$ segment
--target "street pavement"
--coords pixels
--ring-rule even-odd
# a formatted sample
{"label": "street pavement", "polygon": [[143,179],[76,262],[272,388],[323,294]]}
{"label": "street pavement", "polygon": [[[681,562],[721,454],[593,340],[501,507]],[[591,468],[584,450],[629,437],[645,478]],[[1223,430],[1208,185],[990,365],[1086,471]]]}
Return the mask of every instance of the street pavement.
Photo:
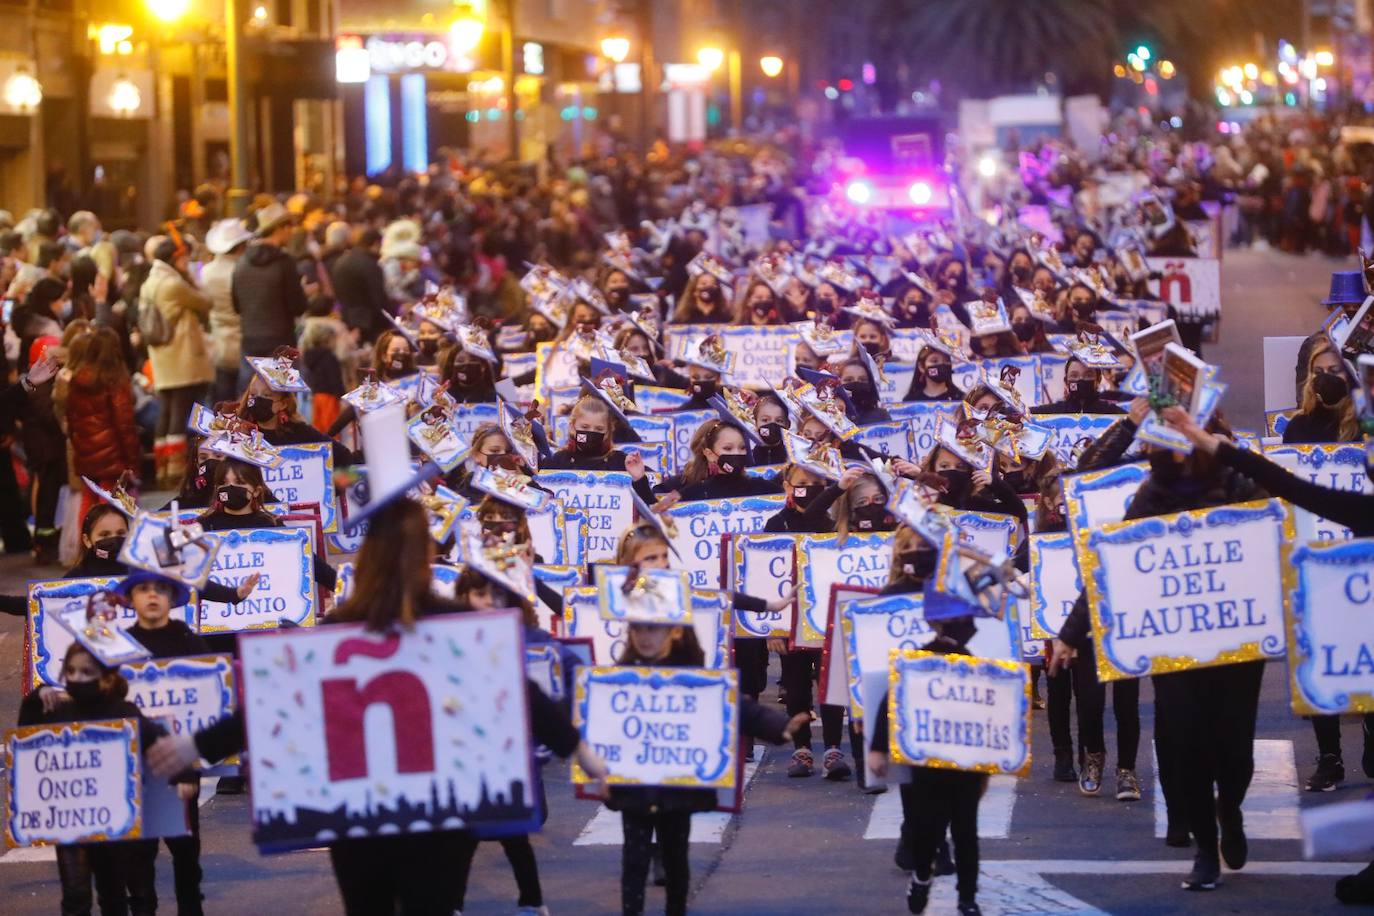
{"label": "street pavement", "polygon": [[[1193,853],[1166,847],[1151,748],[1154,697],[1147,682],[1141,701],[1143,733],[1138,763],[1145,797],[1135,804],[1080,796],[1075,785],[1050,780],[1051,755],[1043,712],[1035,712],[1033,771],[1024,779],[993,779],[980,811],[982,869],[979,898],[986,913],[1268,913],[1344,911],[1331,895],[1335,877],[1357,871],[1363,862],[1303,861],[1297,812],[1310,805],[1361,797],[1374,786],[1360,770],[1361,731],[1354,719],[1343,724],[1348,780],[1340,791],[1318,796],[1300,791],[1316,752],[1310,727],[1289,712],[1285,668],[1271,663],[1266,671],[1257,733],[1255,781],[1245,805],[1252,861],[1211,894],[1190,894],[1178,888]],[[700,814],[693,821],[691,911],[701,914],[904,913],[905,876],[891,864],[900,812],[896,794],[862,796],[853,783],[786,777],[790,749],[759,746],[742,815]],[[1227,252],[1222,343],[1205,351],[1231,385],[1223,405],[1237,425],[1258,430],[1262,425],[1261,336],[1305,333],[1317,325],[1331,261],[1253,252]],[[250,842],[248,798],[204,796],[201,812],[207,913],[338,913],[340,906],[325,851],[262,856]],[[566,766],[559,761],[544,769],[550,812],[548,824],[534,839],[546,901],[554,914],[602,914],[618,909],[619,819],[595,803],[573,799]],[[0,856],[0,910],[11,915],[54,912],[59,893],[55,866],[47,850],[15,850]],[[515,910],[515,884],[497,843],[479,849],[464,913],[501,915]],[[18,706],[22,621],[4,617],[0,622],[0,712],[9,717]],[[0,561],[0,592],[19,592],[34,571],[24,560],[3,557]],[[928,913],[953,912],[954,878],[939,878]],[[163,912],[174,912],[169,859],[164,849],[158,873]],[[1107,715],[1108,790],[1116,764],[1114,722]],[[648,912],[662,909],[662,891],[650,889]]]}

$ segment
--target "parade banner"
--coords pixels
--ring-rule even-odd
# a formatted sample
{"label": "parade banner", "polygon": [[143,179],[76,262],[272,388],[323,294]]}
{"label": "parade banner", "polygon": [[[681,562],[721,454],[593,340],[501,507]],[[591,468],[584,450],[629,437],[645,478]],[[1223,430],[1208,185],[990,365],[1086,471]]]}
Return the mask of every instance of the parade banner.
{"label": "parade banner", "polygon": [[[557,595],[561,596],[566,589],[580,586],[582,582],[582,570],[580,566],[549,564],[540,564],[534,566],[532,571],[536,582],[546,585]],[[539,627],[549,633],[557,635],[561,632],[561,615],[556,608],[548,604],[536,588],[536,601],[534,607]]]}
{"label": "parade banner", "polygon": [[205,633],[277,628],[284,622],[305,628],[315,624],[316,600],[309,532],[298,528],[265,528],[261,529],[232,529],[215,533],[221,544],[211,571],[212,580],[234,587],[253,574],[261,574],[253,594],[235,604],[201,600],[198,629]]}
{"label": "parade banner", "polygon": [[[728,575],[730,590],[769,600],[782,597],[795,581],[795,552],[797,536],[786,534],[754,534],[728,537],[726,570]],[[734,615],[734,638],[790,638],[794,628],[795,603],[780,611],[759,613],[737,610]]]}
{"label": "parade banner", "polygon": [[788,375],[788,355],[800,341],[800,334],[790,326],[753,327],[749,326],[669,324],[665,326],[665,345],[669,359],[681,359],[695,355],[700,342],[709,335],[718,335],[726,352],[734,356],[731,372],[725,381],[736,386],[765,389]]}
{"label": "parade banner", "polygon": [[127,700],[135,705],[146,718],[164,723],[172,733],[193,735],[232,713],[235,707],[235,695],[233,661],[228,654],[156,659],[124,664],[118,669],[129,685]]}
{"label": "parade banner", "polygon": [[1374,712],[1374,539],[1358,539],[1345,542],[1299,545],[1292,550],[1293,577],[1289,585],[1287,648],[1292,709],[1299,716]]}
{"label": "parade banner", "polygon": [[[431,590],[435,595],[451,600],[455,597],[457,580],[463,569],[444,563],[433,563],[431,567]],[[356,572],[356,568],[354,562],[345,562],[338,565],[335,590],[336,603],[341,604],[351,596]]]}
{"label": "parade banner", "polygon": [[893,405],[887,409],[893,420],[905,420],[911,427],[913,460],[924,458],[937,444],[940,426],[942,422],[956,423],[961,412],[961,401],[933,401]]}
{"label": "parade banner", "polygon": [[278,468],[262,468],[264,482],[280,502],[288,504],[299,503],[318,503],[323,530],[328,534],[337,531],[338,502],[333,481],[333,443],[311,443],[306,444],[281,446],[277,449],[284,460]]}
{"label": "parade banner", "polygon": [[839,621],[839,609],[845,605],[877,595],[880,590],[872,587],[836,584],[831,586],[827,614],[824,647],[822,651],[817,693],[818,702],[833,705],[847,705],[849,697],[847,682],[848,669],[842,628]]}
{"label": "parade banner", "polygon": [[5,839],[8,848],[139,839],[143,834],[141,752],[137,719],[125,719],[30,726],[7,730],[4,736],[6,784]]}
{"label": "parade banner", "polygon": [[562,700],[567,694],[561,655],[556,645],[545,643],[536,645],[527,645],[525,649],[525,667],[526,677],[536,685],[545,695],[554,700]]}
{"label": "parade banner", "polygon": [[913,460],[916,456],[915,447],[911,424],[907,421],[896,420],[889,422],[861,426],[849,441],[868,447],[885,456]]}
{"label": "parade banner", "polygon": [[889,331],[889,338],[893,360],[903,363],[915,364],[922,350],[927,346],[924,336],[920,333],[920,329],[910,328],[897,328]]}
{"label": "parade banner", "polygon": [[1296,408],[1281,410],[1265,411],[1266,436],[1270,437],[1281,438],[1290,420],[1297,412]]}
{"label": "parade banner", "polygon": [[[854,719],[867,720],[866,710],[875,710],[887,688],[889,654],[891,649],[920,650],[936,636],[925,617],[923,595],[912,593],[856,598],[838,603],[830,663],[844,671],[845,692],[824,702],[847,704]],[[980,657],[1019,661],[1021,657],[1019,621],[1013,613],[1007,619],[979,618],[975,620],[976,632],[968,644],[969,652]]]}
{"label": "parade banner", "polygon": [[1031,762],[1030,735],[1030,669],[1019,662],[895,649],[890,654],[889,704],[890,758],[894,763],[990,774],[1028,775]]}
{"label": "parade banner", "polygon": [[877,387],[880,404],[887,405],[903,402],[911,388],[916,371],[914,360],[908,361],[887,360],[881,364]]}
{"label": "parade banner", "polygon": [[1010,558],[1015,552],[1021,524],[1016,517],[997,513],[958,511],[950,514],[951,523],[958,532],[958,544],[963,547],[975,549],[995,559]]}
{"label": "parade banner", "polygon": [[[633,480],[627,472],[612,472],[560,470],[539,473],[535,479],[540,485],[553,492],[566,510],[578,510],[586,515],[588,530],[586,554],[592,560],[614,558],[620,534],[634,522],[634,511],[632,494]],[[570,562],[565,552],[564,562]]]}
{"label": "parade banner", "polygon": [[565,550],[563,560],[566,565],[577,566],[585,566],[588,561],[588,546],[590,542],[590,526],[587,515],[583,510],[564,510]]}
{"label": "parade banner", "polygon": [[1295,535],[1291,510],[1277,498],[1127,521],[1089,530],[1079,538],[1078,558],[1091,609],[1098,678],[1105,681],[1284,656],[1284,607],[1292,572],[1287,555]]}
{"label": "parade banner", "polygon": [[1131,499],[1149,474],[1149,465],[1144,461],[1100,470],[1065,476],[1062,482],[1067,511],[1067,523],[1076,540],[1086,530],[1122,520]]}
{"label": "parade banner", "polygon": [[785,508],[785,497],[779,496],[757,496],[678,503],[662,513],[672,546],[680,559],[681,568],[689,572],[693,589],[717,589],[721,587],[722,555],[722,537],[762,533],[766,522]]}
{"label": "parade banner", "polygon": [[[1299,477],[1324,488],[1355,493],[1374,493],[1374,485],[1366,471],[1366,452],[1363,443],[1349,444],[1289,444],[1263,446],[1265,457]],[[1295,513],[1298,539],[1302,541],[1350,540],[1354,535],[1347,527],[1298,507]]]}
{"label": "parade banner", "polygon": [[1040,374],[1038,356],[1018,356],[986,359],[971,363],[956,364],[954,371],[954,380],[960,389],[967,392],[989,380],[997,382],[1003,369],[1010,367],[1018,370],[1014,387],[1027,408],[1046,402]]}
{"label": "parade banner", "polygon": [[[733,789],[737,782],[736,757],[739,751],[738,672],[734,670],[628,667],[595,667],[578,669],[573,707],[574,721],[584,740],[607,762],[607,784]],[[574,763],[571,778],[576,785],[593,781]]]}
{"label": "parade banner", "polygon": [[791,639],[793,648],[824,648],[831,587],[836,584],[864,586],[879,588],[886,584],[890,570],[893,533],[875,533],[864,535],[852,534],[842,542],[838,534],[804,535],[797,537],[796,556],[796,570],[798,578],[797,613]]}
{"label": "parade banner", "polygon": [[579,386],[580,380],[576,356],[568,345],[559,343],[541,342],[534,345],[537,361],[535,387],[541,400],[548,404],[552,404],[551,392],[555,389],[563,389]]}
{"label": "parade banner", "polygon": [[1031,534],[1029,541],[1030,596],[1028,620],[1031,638],[1041,640],[1055,638],[1070,613],[1083,587],[1079,572],[1072,533]]}
{"label": "parade banner", "polygon": [[676,469],[685,470],[692,458],[691,440],[702,424],[720,418],[714,410],[683,410],[673,413],[674,459]]}
{"label": "parade banner", "polygon": [[[59,621],[62,615],[86,608],[90,595],[96,592],[113,589],[123,577],[91,577],[31,582],[29,586],[28,611],[25,639],[28,648],[25,692],[44,685],[62,687],[61,662],[75,638]],[[196,630],[196,594],[192,591],[192,601],[186,605],[172,610],[170,619],[179,620]],[[133,607],[122,606],[119,610],[118,626],[126,630],[138,621]]]}
{"label": "parade banner", "polygon": [[[1068,394],[1064,377],[1064,371],[1069,357],[1065,354],[1056,352],[1036,354],[1043,395],[1046,404],[1064,400]],[[1042,417],[1038,414],[1034,420],[1037,424],[1042,422]]]}
{"label": "parade banner", "polygon": [[[563,503],[555,497],[542,512],[526,512],[525,516],[530,529],[531,543],[541,562],[556,565],[567,564],[567,528],[568,524]],[[475,507],[465,516],[475,518]]]}
{"label": "parade banner", "polygon": [[1185,321],[1211,321],[1221,316],[1221,296],[1220,261],[1214,258],[1152,257],[1146,260],[1150,271],[1149,289],[1153,296],[1173,306]]}
{"label": "parade banner", "polygon": [[1116,422],[1121,419],[1121,415],[1101,414],[1061,414],[1057,415],[1035,415],[1029,419],[1036,425],[1051,431],[1050,449],[1062,465],[1072,467],[1075,463],[1073,456],[1074,449],[1081,444],[1085,445],[1097,439]]}
{"label": "parade banner", "polygon": [[690,399],[690,394],[683,389],[646,385],[634,385],[634,399],[639,409],[649,414],[661,413],[676,410]]}
{"label": "parade banner", "polygon": [[[622,620],[608,619],[601,616],[599,605],[599,591],[595,586],[565,588],[561,634],[569,638],[590,640],[596,658],[615,663],[622,657],[626,645],[626,623]],[[720,592],[693,592],[693,617],[691,625],[705,656],[704,668],[723,668],[732,665],[729,625],[729,594],[724,595],[724,604]]]}
{"label": "parade banner", "polygon": [[462,829],[511,833],[537,830],[539,814],[532,767],[522,624],[515,610],[435,616],[418,621],[412,629],[373,634],[360,625],[339,625],[310,630],[246,635],[240,638],[248,746],[252,748],[251,791],[254,842],[267,851],[316,846],[341,838]]}

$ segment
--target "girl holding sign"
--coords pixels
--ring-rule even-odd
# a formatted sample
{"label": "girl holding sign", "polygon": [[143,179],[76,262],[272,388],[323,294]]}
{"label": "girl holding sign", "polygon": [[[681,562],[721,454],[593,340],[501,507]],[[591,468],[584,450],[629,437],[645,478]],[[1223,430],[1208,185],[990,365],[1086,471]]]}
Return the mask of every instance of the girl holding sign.
{"label": "girl holding sign", "polygon": [[956,401],[964,399],[964,393],[952,382],[953,366],[951,355],[943,350],[931,345],[926,345],[917,356],[915,373],[903,401],[909,402]]}
{"label": "girl holding sign", "polygon": [[[390,383],[413,376],[417,371],[415,352],[409,340],[397,330],[388,330],[379,335],[373,349],[374,358],[373,367],[378,383]],[[353,406],[345,402],[337,418],[327,431],[327,435],[332,439],[358,418]]]}
{"label": "girl holding sign", "polygon": [[583,395],[574,405],[570,414],[568,437],[565,446],[541,463],[541,470],[621,471],[630,474],[636,494],[647,504],[651,505],[656,501],[647,478],[642,456],[638,452],[626,453],[614,448],[612,436],[615,420],[606,404],[595,396]]}
{"label": "girl holding sign", "polygon": [[[471,438],[467,459],[478,468],[508,467],[513,464],[524,473],[532,472],[524,458],[500,426],[494,423],[484,423],[475,430]],[[472,472],[464,463],[456,466],[445,478],[445,483],[456,492],[470,502],[480,502],[487,494],[471,484]]]}
{"label": "girl holding sign", "polygon": [[[62,889],[62,913],[90,913],[92,908],[91,879],[95,880],[95,893],[101,913],[126,913],[131,901],[151,912],[156,908],[155,868],[156,839],[118,842],[66,844],[57,845],[57,860]],[[62,675],[69,700],[47,710],[38,690],[28,694],[21,703],[17,725],[21,726],[132,718],[138,722],[140,747],[146,749],[166,730],[142,716],[140,709],[126,700],[129,685],[116,669],[104,666],[80,643],[72,643],[63,660]]]}
{"label": "girl holding sign", "polygon": [[[610,789],[606,807],[621,812],[624,837],[621,880],[622,912],[628,916],[644,913],[645,886],[656,836],[666,875],[666,913],[670,916],[685,914],[690,879],[689,846],[691,815],[697,812],[714,810],[718,801],[714,790],[649,786],[615,786]],[[624,666],[701,667],[706,659],[692,628],[665,624],[632,622],[627,625],[626,646],[616,664]],[[790,719],[743,697],[740,704],[740,734],[781,745],[808,715],[804,713]]]}
{"label": "girl holding sign", "polygon": [[818,476],[798,465],[787,465],[780,476],[786,500],[785,507],[766,521],[764,531],[771,533],[827,533],[833,531],[835,526],[829,512],[841,493],[853,486],[865,473],[856,467],[846,469],[837,484],[828,485]]}
{"label": "girl holding sign", "polygon": [[681,501],[693,501],[777,494],[779,488],[776,481],[747,476],[744,472],[750,461],[744,433],[735,424],[719,419],[711,419],[702,425],[700,434],[694,437],[694,454],[683,473],[683,486],[680,491]]}
{"label": "girl holding sign", "polygon": [[752,413],[756,432],[762,444],[752,449],[751,466],[764,466],[786,464],[788,460],[783,434],[789,427],[787,409],[779,398],[772,394],[759,395],[754,404]]}

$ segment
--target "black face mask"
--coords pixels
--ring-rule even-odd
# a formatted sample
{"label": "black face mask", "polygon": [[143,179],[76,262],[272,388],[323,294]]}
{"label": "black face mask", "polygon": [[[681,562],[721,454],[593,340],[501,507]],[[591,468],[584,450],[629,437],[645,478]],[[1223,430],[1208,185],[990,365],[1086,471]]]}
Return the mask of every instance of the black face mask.
{"label": "black face mask", "polygon": [[91,549],[91,555],[101,561],[117,563],[119,555],[126,540],[125,536],[111,536],[93,542]]}
{"label": "black face mask", "polygon": [[721,476],[736,478],[743,476],[746,464],[746,455],[724,454],[719,456],[716,463]]}
{"label": "black face mask", "polygon": [[895,520],[888,511],[885,505],[878,503],[853,508],[851,515],[854,529],[858,531],[886,531],[895,529]]}
{"label": "black face mask", "polygon": [[693,395],[701,399],[706,399],[714,395],[717,389],[717,383],[713,380],[691,381],[691,388]]}
{"label": "black face mask", "polygon": [[1096,311],[1096,304],[1092,301],[1081,301],[1071,303],[1074,312],[1081,320],[1086,320],[1092,317]]}
{"label": "black face mask", "polygon": [[591,432],[575,431],[573,435],[574,450],[585,455],[601,455],[603,446],[605,434],[601,432]]}
{"label": "black face mask", "polygon": [[1025,471],[1017,471],[1010,473],[1004,473],[1002,476],[1003,481],[1015,492],[1019,494],[1032,492],[1036,489],[1031,480],[1029,480]]}
{"label": "black face mask", "polygon": [[709,288],[699,289],[697,294],[699,301],[716,303],[720,301],[722,297],[719,289],[713,287]]}
{"label": "black face mask", "polygon": [[952,379],[952,366],[945,364],[931,365],[926,367],[926,375],[929,380],[938,384],[949,384]]}
{"label": "black face mask", "polygon": [[783,427],[778,423],[767,423],[758,428],[758,433],[760,438],[765,446],[773,447],[781,443]]}
{"label": "black face mask", "polygon": [[900,571],[908,577],[921,580],[929,578],[935,571],[938,559],[938,553],[933,550],[917,550],[898,552],[896,559]]}
{"label": "black face mask", "polygon": [[807,485],[809,486],[795,486],[791,488],[790,496],[791,500],[797,508],[804,510],[815,498],[819,494],[820,488],[815,486]]}
{"label": "black face mask", "polygon": [[1313,378],[1313,384],[1314,390],[1322,404],[1328,407],[1333,407],[1340,403],[1349,394],[1349,386],[1344,377],[1337,373],[1316,373]]}
{"label": "black face mask", "polygon": [[239,511],[247,507],[251,501],[251,494],[248,487],[236,484],[227,484],[220,487],[217,495],[219,504],[230,511]]}
{"label": "black face mask", "polygon": [[942,284],[945,289],[956,292],[962,292],[967,289],[968,283],[967,279],[962,272],[952,276],[948,276],[944,278]]}
{"label": "black face mask", "polygon": [[962,498],[970,488],[972,481],[972,472],[964,469],[954,468],[939,471],[938,473],[947,483],[946,494],[954,498]]}
{"label": "black face mask", "polygon": [[1010,272],[1013,279],[1017,284],[1024,287],[1029,281],[1032,274],[1031,268],[1027,266],[1019,265],[1011,268]]}
{"label": "black face mask", "polygon": [[546,326],[541,326],[529,331],[531,338],[536,342],[548,342],[553,340],[555,336],[555,332],[554,328]]}
{"label": "black face mask", "polygon": [[879,355],[884,351],[881,343],[876,341],[869,341],[861,344],[862,348],[871,356],[875,357]]}
{"label": "black face mask", "polygon": [[1017,339],[1025,344],[1029,342],[1035,337],[1035,325],[1031,322],[1012,322],[1012,328],[1013,332]]}
{"label": "black face mask", "polygon": [[609,303],[618,309],[624,306],[629,300],[629,292],[628,288],[614,288],[606,291],[606,296]]}
{"label": "black face mask", "polygon": [[272,400],[264,396],[249,396],[244,407],[245,418],[255,423],[262,423],[271,419],[275,413]]}
{"label": "black face mask", "polygon": [[480,368],[470,364],[459,364],[453,371],[452,381],[455,388],[471,388],[480,385],[483,380]]}
{"label": "black face mask", "polygon": [[924,304],[919,300],[909,300],[902,305],[903,309],[906,314],[913,317],[918,316],[923,312]]}
{"label": "black face mask", "polygon": [[1078,379],[1067,382],[1066,386],[1068,399],[1080,404],[1087,404],[1096,398],[1097,390],[1096,383],[1090,379]]}
{"label": "black face mask", "polygon": [[433,357],[437,352],[439,348],[439,340],[436,338],[423,338],[418,341],[419,350],[422,355],[429,357]]}
{"label": "black face mask", "polygon": [[1151,472],[1151,477],[1163,483],[1173,483],[1181,479],[1183,475],[1183,464],[1175,459],[1174,452],[1162,449],[1157,449],[1149,453],[1149,461]]}
{"label": "black face mask", "polygon": [[818,310],[824,313],[830,313],[835,311],[836,307],[836,300],[828,297],[818,297],[816,301],[816,306]]}
{"label": "black face mask", "polygon": [[64,687],[65,691],[77,705],[90,705],[100,700],[103,693],[99,679],[88,681],[70,681],[65,683]]}
{"label": "black face mask", "polygon": [[408,353],[404,353],[393,357],[388,361],[388,366],[392,373],[399,374],[406,374],[414,370],[414,358],[412,354]]}
{"label": "black face mask", "polygon": [[843,386],[856,406],[861,409],[869,409],[877,404],[877,392],[873,385],[867,382],[847,382]]}

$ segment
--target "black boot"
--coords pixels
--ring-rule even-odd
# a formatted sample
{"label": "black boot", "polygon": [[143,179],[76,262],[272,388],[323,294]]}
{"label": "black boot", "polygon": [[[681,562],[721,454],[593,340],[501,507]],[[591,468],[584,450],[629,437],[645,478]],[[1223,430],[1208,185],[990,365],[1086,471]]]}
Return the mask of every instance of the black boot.
{"label": "black boot", "polygon": [[1194,864],[1192,870],[1182,883],[1184,889],[1192,891],[1204,891],[1213,890],[1220,884],[1220,862],[1215,852],[1208,854],[1200,849],[1195,856]]}
{"label": "black boot", "polygon": [[1054,754],[1054,762],[1053,777],[1055,781],[1072,783],[1078,781],[1078,775],[1074,766],[1073,753],[1072,749],[1055,749]]}

